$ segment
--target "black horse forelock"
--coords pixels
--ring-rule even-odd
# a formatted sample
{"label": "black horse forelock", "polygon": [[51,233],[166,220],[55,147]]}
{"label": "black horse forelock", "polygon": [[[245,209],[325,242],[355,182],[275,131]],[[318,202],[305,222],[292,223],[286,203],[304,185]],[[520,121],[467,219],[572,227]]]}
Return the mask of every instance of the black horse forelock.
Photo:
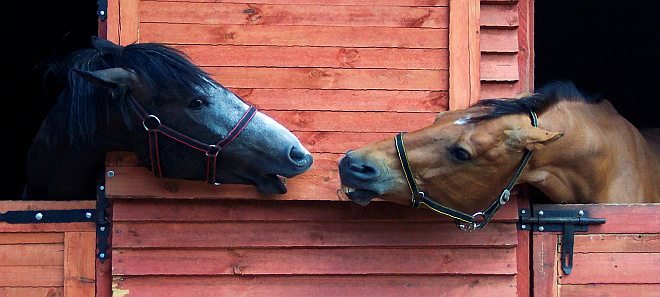
{"label": "black horse forelock", "polygon": [[129,119],[129,110],[124,99],[127,90],[122,88],[113,90],[109,90],[95,85],[74,72],[73,69],[88,71],[93,71],[119,67],[134,71],[138,76],[143,92],[150,93],[155,105],[159,105],[163,97],[157,94],[166,94],[170,98],[190,98],[200,95],[199,92],[206,86],[219,86],[205,71],[193,64],[187,56],[179,50],[157,43],[128,44],[123,50],[111,50],[83,49],[73,52],[62,62],[52,64],[49,73],[66,80],[67,88],[60,93],[59,100],[68,102],[67,127],[69,142],[73,144],[92,140],[97,126],[97,115],[108,106],[108,102],[113,96],[119,101],[125,122]]}

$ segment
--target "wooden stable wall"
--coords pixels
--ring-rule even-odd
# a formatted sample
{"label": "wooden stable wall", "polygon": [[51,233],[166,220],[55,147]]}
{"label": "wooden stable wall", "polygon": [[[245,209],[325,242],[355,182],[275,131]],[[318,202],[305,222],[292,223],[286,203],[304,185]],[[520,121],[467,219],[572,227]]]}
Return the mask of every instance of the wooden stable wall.
{"label": "wooden stable wall", "polygon": [[[10,224],[0,221],[0,297],[88,297],[95,296],[95,250],[96,244],[94,223]],[[95,201],[66,201],[62,202],[46,201],[1,201],[0,206],[0,213],[23,210],[94,209]]]}

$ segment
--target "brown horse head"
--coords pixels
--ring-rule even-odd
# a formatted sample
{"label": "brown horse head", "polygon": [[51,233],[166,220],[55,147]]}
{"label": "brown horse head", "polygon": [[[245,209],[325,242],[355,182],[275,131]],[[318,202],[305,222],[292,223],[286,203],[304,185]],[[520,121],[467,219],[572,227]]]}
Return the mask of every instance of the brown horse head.
{"label": "brown horse head", "polygon": [[[441,112],[430,126],[404,134],[405,150],[412,174],[420,190],[437,202],[460,211],[471,213],[488,207],[509,183],[527,150],[534,153],[517,182],[526,182],[538,187],[556,202],[606,202],[626,197],[605,184],[618,182],[612,171],[621,166],[635,167],[636,155],[641,157],[637,171],[645,176],[630,175],[635,181],[621,187],[625,190],[637,187],[635,191],[627,192],[630,201],[658,199],[653,183],[658,184],[658,156],[653,157],[636,129],[616,113],[607,101],[583,97],[571,83],[558,83],[544,87],[536,93],[513,100],[484,100],[467,110]],[[365,205],[375,197],[405,205],[411,205],[412,193],[393,139],[385,139],[347,153],[340,162],[339,169],[344,193],[355,202]],[[530,118],[530,110],[538,114],[538,127],[534,127]],[[608,145],[613,141],[621,141],[618,146]],[[624,167],[620,172],[632,172]],[[652,164],[644,168],[643,163]]]}

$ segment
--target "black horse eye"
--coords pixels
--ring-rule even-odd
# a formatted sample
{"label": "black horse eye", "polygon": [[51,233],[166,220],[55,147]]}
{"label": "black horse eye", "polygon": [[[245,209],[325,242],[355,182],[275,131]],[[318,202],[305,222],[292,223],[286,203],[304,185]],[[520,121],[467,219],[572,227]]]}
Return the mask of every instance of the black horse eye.
{"label": "black horse eye", "polygon": [[450,149],[450,153],[457,159],[461,161],[467,161],[471,159],[471,157],[470,153],[466,150],[462,148],[458,147],[457,147]]}
{"label": "black horse eye", "polygon": [[196,110],[198,110],[205,106],[205,102],[200,99],[194,99],[196,100],[192,100],[189,104],[189,108]]}

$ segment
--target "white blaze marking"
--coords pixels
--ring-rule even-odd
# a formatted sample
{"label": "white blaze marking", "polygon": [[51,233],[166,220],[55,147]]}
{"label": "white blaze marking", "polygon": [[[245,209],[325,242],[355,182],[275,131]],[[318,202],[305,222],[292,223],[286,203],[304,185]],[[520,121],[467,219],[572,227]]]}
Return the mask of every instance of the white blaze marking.
{"label": "white blaze marking", "polygon": [[459,119],[454,122],[454,124],[459,125],[464,125],[469,122],[470,118],[471,117],[467,116],[466,117]]}

